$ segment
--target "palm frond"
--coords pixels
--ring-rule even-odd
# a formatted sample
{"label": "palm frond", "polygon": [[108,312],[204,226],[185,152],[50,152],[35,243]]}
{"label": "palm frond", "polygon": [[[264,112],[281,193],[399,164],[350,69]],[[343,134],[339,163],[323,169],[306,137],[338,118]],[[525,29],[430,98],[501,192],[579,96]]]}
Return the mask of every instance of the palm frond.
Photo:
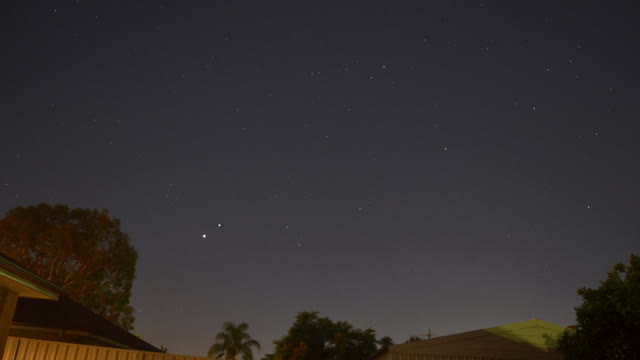
{"label": "palm frond", "polygon": [[222,328],[223,326],[224,331],[230,332],[230,329],[234,329],[236,327],[234,323],[232,322],[226,321],[228,322],[224,322]]}
{"label": "palm frond", "polygon": [[216,342],[211,346],[208,353],[208,357],[216,357],[217,359],[232,360],[240,360],[237,355],[241,355],[242,360],[253,360],[252,346],[260,350],[260,346],[259,342],[253,339],[247,332],[249,325],[245,322],[236,325],[232,322],[225,322],[223,325],[223,331],[217,334],[215,338]]}
{"label": "palm frond", "polygon": [[261,346],[259,342],[258,341],[254,339],[250,339],[250,340],[244,342],[242,345],[243,348],[250,349],[251,347],[255,347],[259,350],[261,350]]}
{"label": "palm frond", "polygon": [[247,323],[246,322],[242,322],[235,328],[244,333],[248,330],[249,327]]}
{"label": "palm frond", "polygon": [[220,355],[224,353],[225,348],[224,344],[220,343],[214,343],[209,349],[208,354],[207,352],[207,357],[212,358],[219,358],[222,356]]}
{"label": "palm frond", "polygon": [[219,342],[229,341],[230,339],[229,334],[228,334],[224,332],[221,332],[216,335],[215,339]]}

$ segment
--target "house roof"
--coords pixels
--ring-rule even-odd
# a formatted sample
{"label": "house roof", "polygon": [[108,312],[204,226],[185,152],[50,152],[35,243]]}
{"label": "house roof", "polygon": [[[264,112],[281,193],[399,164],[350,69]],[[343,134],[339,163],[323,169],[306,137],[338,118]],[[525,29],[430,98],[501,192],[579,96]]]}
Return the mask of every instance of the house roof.
{"label": "house roof", "polygon": [[52,300],[25,298],[20,298],[17,303],[10,332],[10,336],[21,336],[49,340],[71,342],[154,352],[161,352],[157,348],[116,325],[85,307],[66,297],[61,297],[56,301]]}
{"label": "house roof", "polygon": [[530,344],[547,351],[551,345],[549,336],[556,336],[563,333],[568,328],[541,320],[535,319],[522,322],[500,326],[484,329],[490,332],[512,340],[515,342],[522,342]]}
{"label": "house roof", "polygon": [[85,307],[67,298],[68,291],[52,283],[21,265],[0,251],[0,286],[8,288],[18,293],[18,299],[9,334],[37,338],[45,338],[51,340],[60,340],[64,339],[91,344],[156,352],[160,350],[112,323]]}
{"label": "house roof", "polygon": [[19,297],[24,297],[44,299],[57,299],[62,295],[69,294],[66,290],[50,282],[33,272],[29,270],[4,254],[0,251],[0,286],[5,287],[17,292]]}
{"label": "house roof", "polygon": [[429,339],[388,346],[368,356],[366,360],[378,359],[387,354],[391,355],[387,360],[401,359],[403,355],[439,355],[477,357],[487,357],[499,359],[561,359],[560,354],[552,348],[553,339],[566,330],[567,328],[540,320],[533,319],[528,321],[461,333]]}

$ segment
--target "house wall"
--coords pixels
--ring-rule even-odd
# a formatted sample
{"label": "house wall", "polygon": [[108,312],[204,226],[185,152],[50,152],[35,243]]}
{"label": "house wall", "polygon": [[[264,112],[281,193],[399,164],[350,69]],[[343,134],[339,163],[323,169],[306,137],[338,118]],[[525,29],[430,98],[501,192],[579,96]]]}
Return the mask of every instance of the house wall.
{"label": "house wall", "polygon": [[2,360],[212,360],[207,358],[181,355],[149,352],[144,351],[120,349],[107,347],[84,345],[50,341],[41,340],[9,336],[7,342]]}

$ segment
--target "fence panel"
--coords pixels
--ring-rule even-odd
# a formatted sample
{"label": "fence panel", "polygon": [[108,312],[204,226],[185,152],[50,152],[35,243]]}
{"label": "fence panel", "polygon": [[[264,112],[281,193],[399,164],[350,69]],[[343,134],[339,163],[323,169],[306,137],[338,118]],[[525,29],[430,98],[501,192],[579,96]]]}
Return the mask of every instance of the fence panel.
{"label": "fence panel", "polygon": [[10,336],[8,338],[2,360],[212,360],[207,358],[191,356],[150,352],[88,345],[66,343]]}

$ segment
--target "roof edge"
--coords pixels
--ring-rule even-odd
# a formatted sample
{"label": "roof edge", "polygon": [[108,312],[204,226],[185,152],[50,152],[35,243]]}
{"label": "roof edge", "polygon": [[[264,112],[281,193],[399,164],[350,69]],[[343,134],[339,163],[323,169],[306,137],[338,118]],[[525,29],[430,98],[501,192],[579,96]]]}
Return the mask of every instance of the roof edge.
{"label": "roof edge", "polygon": [[369,360],[374,358],[379,355],[389,351],[389,346],[386,345],[381,348],[370,354],[365,357],[364,360]]}
{"label": "roof edge", "polygon": [[5,253],[0,252],[0,274],[16,282],[40,293],[50,297],[56,300],[62,295],[69,295],[68,291],[54,284],[35,273],[29,270],[4,254]]}

